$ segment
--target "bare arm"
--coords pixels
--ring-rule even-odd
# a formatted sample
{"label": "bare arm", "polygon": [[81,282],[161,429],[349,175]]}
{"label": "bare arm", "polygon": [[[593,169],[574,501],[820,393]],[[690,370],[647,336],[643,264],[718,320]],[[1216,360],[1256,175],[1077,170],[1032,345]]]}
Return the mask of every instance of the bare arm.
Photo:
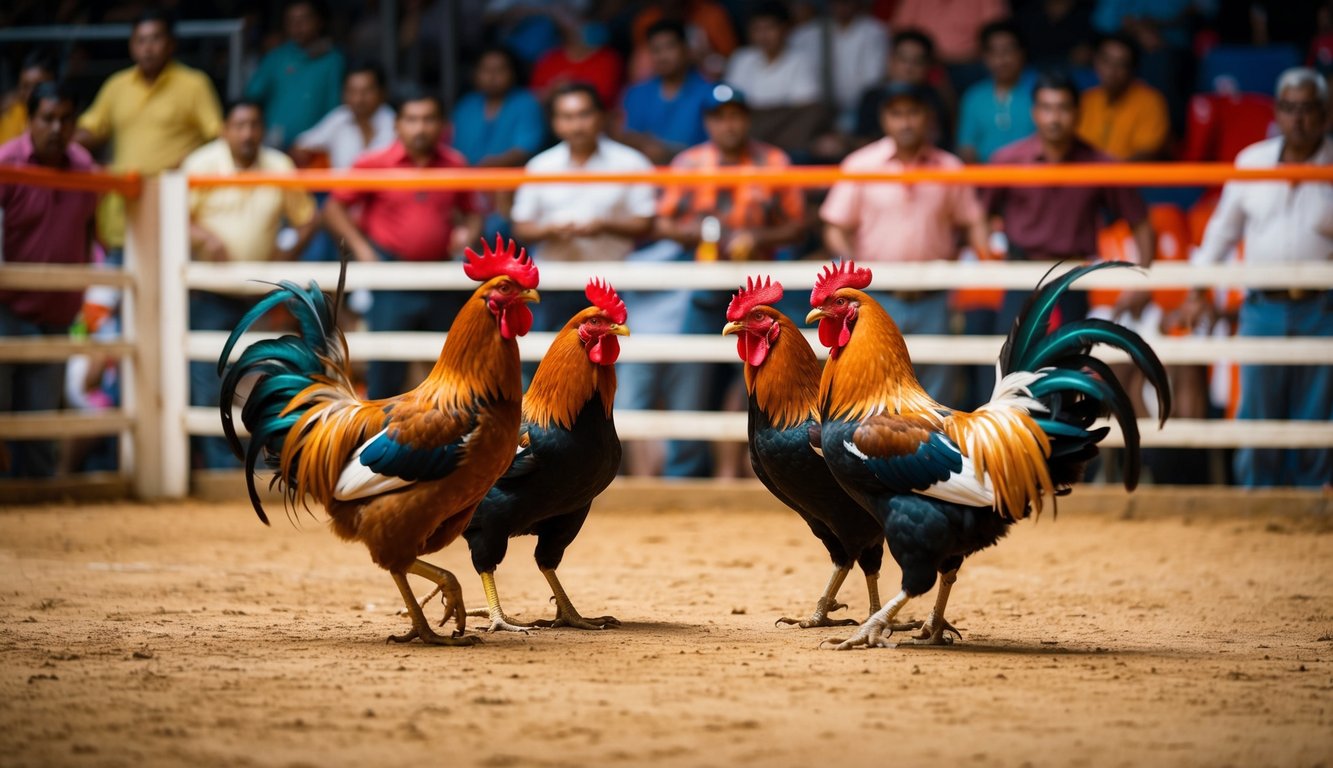
{"label": "bare arm", "polygon": [[580,226],[575,229],[575,234],[582,236],[591,236],[599,234],[606,234],[634,239],[645,237],[653,230],[653,217],[622,216],[592,221]]}
{"label": "bare arm", "polygon": [[967,227],[967,239],[979,260],[988,260],[993,258],[990,248],[990,228],[985,216],[979,218]]}
{"label": "bare arm", "polygon": [[79,127],[74,134],[73,140],[90,151],[96,151],[105,141],[97,138],[89,131]]}
{"label": "bare arm", "polygon": [[462,215],[451,235],[450,252],[456,253],[473,244],[481,237],[481,229],[484,217],[479,213],[467,213]]}
{"label": "bare arm", "polygon": [[823,236],[825,248],[831,258],[843,260],[848,260],[852,258],[852,242],[853,236],[850,229],[826,222],[824,227]]}
{"label": "bare arm", "polygon": [[1145,219],[1133,227],[1133,235],[1139,255],[1139,265],[1145,267],[1151,266],[1155,258],[1156,252],[1156,235],[1149,221]]}
{"label": "bare arm", "polygon": [[378,259],[373,247],[368,240],[360,231],[352,220],[350,215],[345,206],[336,199],[330,197],[325,206],[324,217],[327,229],[338,239],[344,241],[355,259],[359,261],[372,262]]}

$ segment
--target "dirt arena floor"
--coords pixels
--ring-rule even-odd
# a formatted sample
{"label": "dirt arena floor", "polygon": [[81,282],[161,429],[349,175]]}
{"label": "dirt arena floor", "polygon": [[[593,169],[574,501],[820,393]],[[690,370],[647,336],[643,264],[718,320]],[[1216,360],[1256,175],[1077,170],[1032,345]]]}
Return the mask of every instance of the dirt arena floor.
{"label": "dirt arena floor", "polygon": [[[359,547],[339,542],[316,521],[262,527],[243,502],[0,508],[0,765],[413,766],[749,765],[1333,766],[1333,521],[1327,513],[1240,513],[1224,504],[1196,504],[1192,512],[1129,516],[1064,507],[1058,520],[1022,523],[999,547],[972,558],[961,572],[949,615],[964,639],[951,647],[828,651],[818,645],[847,630],[774,628],[775,617],[809,612],[829,573],[823,551],[795,516],[742,493],[675,505],[641,489],[616,508],[596,509],[560,572],[585,615],[614,614],[625,623],[620,630],[591,633],[561,629],[495,637],[472,649],[385,645],[384,638],[406,626],[396,588]],[[531,562],[532,539],[519,539],[497,575],[504,604],[521,619],[552,614],[545,583]],[[434,558],[461,578],[469,604],[483,600],[463,546]],[[843,588],[849,615],[864,618],[867,601],[859,574]],[[931,601],[921,599],[905,612],[923,618]],[[886,597],[897,575],[887,568]]]}

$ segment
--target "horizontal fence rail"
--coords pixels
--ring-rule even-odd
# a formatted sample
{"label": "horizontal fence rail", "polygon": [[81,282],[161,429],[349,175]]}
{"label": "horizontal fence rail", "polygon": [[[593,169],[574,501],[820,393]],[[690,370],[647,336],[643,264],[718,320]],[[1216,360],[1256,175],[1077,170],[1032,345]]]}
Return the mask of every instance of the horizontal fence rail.
{"label": "horizontal fence rail", "polygon": [[[1250,364],[1333,365],[1333,339],[1307,338],[1282,338],[1148,337],[1152,346],[1166,365],[1208,365],[1222,360]],[[673,335],[637,334],[622,343],[619,363],[670,362],[740,363],[734,338],[719,335],[724,321],[719,319],[717,335]],[[426,332],[351,332],[346,334],[352,360],[432,361],[437,358],[447,334]],[[1005,338],[998,336],[957,336],[905,335],[913,363],[994,365]],[[216,362],[229,334],[221,331],[191,331],[185,352],[191,360]],[[556,334],[531,332],[519,340],[520,358],[536,362],[544,356]],[[235,361],[246,347],[261,339],[278,337],[281,333],[247,333],[233,349],[230,360]],[[1129,362],[1128,356],[1118,350],[1102,349],[1097,355],[1109,363]],[[822,359],[828,352],[819,344],[816,330],[804,330],[804,336]],[[627,324],[633,329],[634,319],[631,313]]]}
{"label": "horizontal fence rail", "polygon": [[[583,290],[590,276],[604,277],[620,291],[705,290],[736,291],[750,275],[768,275],[784,284],[788,294],[809,290],[827,261],[688,262],[540,262],[541,290]],[[1333,286],[1333,262],[1303,262],[1280,266],[1235,263],[1201,266],[1180,262],[1157,262],[1148,270],[1105,270],[1088,275],[1073,286],[1077,290],[1108,289],[1144,290],[1167,288],[1247,286],[1257,288],[1290,288],[1323,289]],[[912,290],[948,290],[979,287],[1030,290],[1058,264],[1050,262],[981,261],[977,262],[861,262],[875,273],[870,291]],[[330,293],[337,285],[338,263],[189,263],[184,276],[186,287],[233,294],[260,294],[268,292],[278,280],[291,280],[303,284],[313,280]],[[474,290],[477,284],[465,276],[459,262],[405,263],[355,263],[349,263],[347,287],[377,290]]]}

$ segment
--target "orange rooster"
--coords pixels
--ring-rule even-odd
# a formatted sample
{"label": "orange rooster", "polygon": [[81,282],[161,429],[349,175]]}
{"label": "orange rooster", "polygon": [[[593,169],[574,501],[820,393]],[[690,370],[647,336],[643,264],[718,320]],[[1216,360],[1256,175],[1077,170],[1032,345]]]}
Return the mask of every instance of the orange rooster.
{"label": "orange rooster", "polygon": [[[1064,495],[1079,480],[1109,429],[1092,427],[1098,416],[1114,415],[1125,435],[1125,486],[1131,490],[1138,482],[1139,436],[1130,399],[1109,366],[1091,354],[1093,347],[1104,344],[1125,351],[1156,389],[1163,422],[1171,408],[1164,367],[1142,338],[1115,323],[1092,319],[1072,322],[1048,332],[1052,310],[1063,293],[1082,275],[1104,268],[1130,266],[1118,261],[1075,268],[1037,289],[1019,315],[999,355],[996,387],[990,401],[974,412],[955,411],[931,399],[916,380],[904,340],[889,314],[863,290],[870,284],[871,272],[848,262],[824,270],[812,293],[808,322],[819,321],[819,339],[831,351],[821,379],[819,444],[833,476],[882,526],[893,558],[903,570],[902,590],[850,638],[836,641],[838,649],[886,645],[885,631],[921,626],[915,643],[944,644],[953,630],[944,617],[948,599],[964,557],[996,543],[1016,520],[1040,511],[1044,497]],[[923,625],[892,623],[908,600],[929,591],[942,574],[935,607]]]}
{"label": "orange rooster", "polygon": [[[226,435],[238,457],[243,454],[232,416],[233,403],[242,405],[242,421],[252,436],[244,456],[252,505],[263,522],[268,523],[253,480],[259,458],[277,472],[274,482],[283,489],[289,510],[312,499],[326,508],[337,536],[365,544],[374,562],[391,573],[411,617],[412,631],[389,639],[400,643],[416,639],[435,645],[472,645],[480,638],[462,635],[467,626],[460,588],[454,575],[419,558],[451,544],[467,526],[478,503],[511,462],[520,422],[522,387],[516,338],[531,329],[532,315],[526,303],[537,301],[538,270],[526,253],[497,238],[495,250],[484,244],[481,256],[468,248],[464,273],[482,283],[455,318],[435,366],[425,380],[410,392],[384,400],[360,400],[352,387],[346,342],[335,321],[343,283],[331,303],[313,282],[307,289],[286,281],[260,301],[233,330],[219,361],[220,375],[238,339],[261,315],[283,304],[299,321],[300,334],[258,342],[247,348],[223,379],[221,415]],[[433,581],[445,595],[444,624],[453,618],[456,628],[451,637],[434,633],[412,593],[407,573]],[[251,385],[247,397],[237,396],[243,380]]]}

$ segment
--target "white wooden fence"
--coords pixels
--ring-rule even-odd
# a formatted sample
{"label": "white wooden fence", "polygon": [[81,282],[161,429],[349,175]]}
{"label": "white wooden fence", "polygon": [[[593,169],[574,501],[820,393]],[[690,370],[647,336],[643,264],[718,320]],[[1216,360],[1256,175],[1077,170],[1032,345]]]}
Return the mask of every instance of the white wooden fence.
{"label": "white wooden fence", "polygon": [[[237,294],[259,294],[271,288],[263,283],[284,279],[304,284],[313,279],[330,291],[337,283],[337,263],[191,263],[188,256],[188,178],[177,172],[145,183],[143,196],[133,205],[124,271],[71,267],[0,266],[0,287],[36,289],[79,289],[94,283],[125,288],[125,336],[114,343],[63,339],[0,339],[0,361],[62,360],[75,353],[95,352],[119,356],[125,363],[125,403],[120,409],[103,414],[47,413],[0,414],[0,436],[15,438],[121,434],[122,466],[132,475],[134,494],[147,499],[185,496],[190,489],[189,436],[222,434],[216,409],[187,407],[188,361],[216,361],[227,333],[188,331],[188,290],[195,289]],[[782,281],[790,294],[810,290],[821,262],[769,263],[541,263],[543,290],[582,290],[590,274],[605,277],[619,290],[704,289],[733,290],[751,274],[766,274]],[[1232,264],[1202,268],[1180,263],[1160,263],[1146,271],[1103,271],[1080,282],[1079,288],[1147,289],[1197,287],[1305,288],[1326,289],[1333,285],[1333,262],[1272,267]],[[1321,447],[1333,445],[1333,423],[1173,419],[1161,431],[1151,422],[1141,424],[1144,445],[1192,447],[1254,446],[1275,447]],[[1152,342],[1166,364],[1248,363],[1333,365],[1333,339],[1301,338],[1265,339],[1162,337]],[[975,287],[1029,289],[1048,271],[1049,263],[978,263],[874,264],[875,284],[903,291]],[[620,411],[616,423],[623,439],[745,440],[744,413]],[[348,287],[376,289],[472,289],[458,264],[354,263],[349,268]],[[734,341],[717,336],[636,335],[623,344],[622,362],[725,362],[736,363]],[[444,339],[434,333],[349,333],[352,358],[434,361]],[[992,364],[1001,338],[912,336],[907,339],[915,362]],[[551,342],[551,334],[532,333],[520,340],[522,358],[538,361]],[[1120,437],[1114,430],[1106,444],[1115,445]]]}

